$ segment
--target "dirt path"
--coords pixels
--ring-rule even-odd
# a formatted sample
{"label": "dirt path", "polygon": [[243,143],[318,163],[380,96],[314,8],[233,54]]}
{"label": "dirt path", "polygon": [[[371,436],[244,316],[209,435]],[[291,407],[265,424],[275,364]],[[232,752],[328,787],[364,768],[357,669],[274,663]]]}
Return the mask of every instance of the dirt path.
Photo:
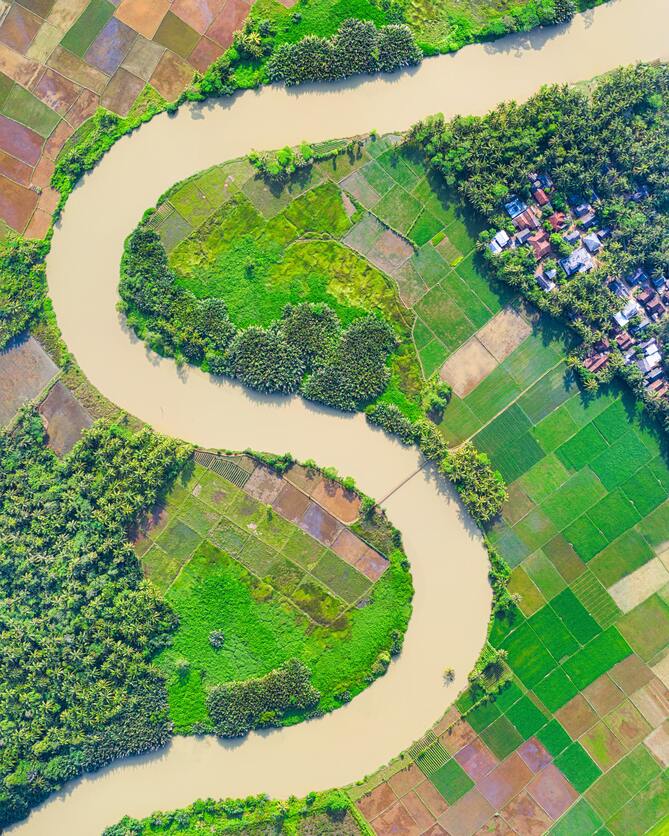
{"label": "dirt path", "polygon": [[[486,559],[479,534],[461,512],[448,487],[421,469],[416,455],[369,427],[361,416],[343,417],[292,398],[261,398],[232,383],[214,381],[197,369],[177,370],[172,362],[153,357],[125,331],[116,313],[118,268],[123,242],[145,210],[176,180],[253,148],[268,148],[377,130],[403,129],[428,113],[481,113],[503,99],[525,98],[545,82],[586,79],[622,63],[669,57],[669,0],[617,0],[578,18],[568,27],[512,38],[428,60],[413,73],[329,86],[314,86],[294,92],[272,87],[218,103],[161,116],[117,144],[73,194],[54,237],[47,267],[49,286],[64,339],[89,378],[104,395],[162,431],[206,446],[289,451],[354,476],[363,491],[382,498],[393,522],[402,530],[413,570],[416,593],[404,650],[387,674],[347,706],[320,720],[226,744],[211,739],[179,738],[161,752],[122,762],[71,784],[10,832],[24,834],[96,834],[126,813],[137,816],[185,805],[199,797],[267,793],[284,796],[351,782],[391,758],[425,731],[464,685],[484,640],[490,602]],[[441,675],[446,666],[456,669],[456,681],[447,688]]]}

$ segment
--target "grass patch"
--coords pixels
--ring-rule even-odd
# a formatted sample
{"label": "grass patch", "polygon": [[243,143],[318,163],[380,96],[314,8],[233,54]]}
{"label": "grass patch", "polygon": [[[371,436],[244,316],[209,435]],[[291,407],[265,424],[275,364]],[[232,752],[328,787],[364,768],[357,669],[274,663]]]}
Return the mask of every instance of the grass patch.
{"label": "grass patch", "polygon": [[585,466],[608,446],[606,441],[592,423],[585,426],[566,442],[556,449],[556,454],[559,460],[568,468],[575,471],[579,470]]}
{"label": "grass patch", "polygon": [[647,661],[662,650],[669,642],[669,605],[660,595],[655,594],[622,617],[618,623],[620,631],[637,654]]}
{"label": "grass patch", "polygon": [[81,58],[114,13],[115,6],[107,0],[91,0],[76,21],[69,29],[61,41],[63,47]]}
{"label": "grass patch", "polygon": [[507,652],[509,665],[527,688],[532,688],[546,676],[556,666],[556,662],[528,623],[524,623],[503,641],[502,646]]}
{"label": "grass patch", "polygon": [[532,422],[536,424],[548,415],[573,394],[577,387],[574,374],[562,364],[550,371],[536,383],[520,398],[519,403]]}
{"label": "grass patch", "polygon": [[506,716],[518,731],[524,741],[533,736],[538,730],[544,726],[546,722],[546,718],[542,712],[527,696],[523,696],[508,709]]}
{"label": "grass patch", "polygon": [[634,432],[627,432],[591,462],[591,467],[608,490],[612,490],[625,482],[645,463],[651,458],[651,453]]}
{"label": "grass patch", "polygon": [[556,614],[564,623],[570,632],[582,645],[586,644],[601,631],[600,627],[577,598],[571,589],[567,588],[552,600],[550,604]]}
{"label": "grass patch", "polygon": [[520,391],[510,376],[502,367],[498,366],[465,398],[465,402],[479,419],[483,422],[488,421],[504,409],[512,401],[516,398]]}
{"label": "grass patch", "polygon": [[430,775],[430,780],[449,805],[453,804],[464,795],[470,789],[474,786],[473,782],[455,759],[451,759],[443,766],[438,769]]}
{"label": "grass patch", "polygon": [[556,719],[553,719],[537,733],[537,737],[553,757],[557,756],[567,748],[572,742],[570,737],[563,727]]}
{"label": "grass patch", "polygon": [[554,523],[559,531],[565,528],[605,495],[606,491],[603,485],[589,468],[585,468],[573,476],[563,485],[546,499],[541,506],[546,514]]}
{"label": "grass patch", "polygon": [[565,483],[569,478],[568,472],[564,466],[554,454],[549,454],[541,459],[520,477],[519,483],[528,496],[536,502],[540,503]]}
{"label": "grass patch", "polygon": [[550,453],[559,447],[578,431],[578,426],[566,408],[568,404],[564,404],[541,420],[533,429],[533,433],[545,452]]}
{"label": "grass patch", "polygon": [[584,514],[564,530],[564,536],[573,547],[580,557],[585,561],[589,561],[603,549],[607,546],[609,542],[602,532],[597,527],[588,514]]}
{"label": "grass patch", "polygon": [[549,606],[544,606],[529,619],[529,623],[543,642],[555,659],[559,661],[571,655],[578,650],[579,645],[564,622],[560,620],[553,609]]}
{"label": "grass patch", "polygon": [[550,600],[565,588],[566,582],[543,551],[539,551],[527,559],[524,567],[528,574],[542,593],[546,600]]}
{"label": "grass patch", "polygon": [[622,484],[620,489],[626,498],[631,501],[640,515],[644,517],[665,501],[667,494],[667,487],[659,482],[653,469],[665,464],[658,458],[655,463],[652,462],[638,470],[630,479]]}
{"label": "grass patch", "polygon": [[534,692],[548,709],[552,712],[556,711],[572,699],[578,692],[576,686],[566,674],[562,668],[557,668],[543,680],[535,686]]}
{"label": "grass patch", "polygon": [[348,603],[353,603],[372,587],[370,581],[363,575],[332,552],[326,550],[311,573],[325,584]]}
{"label": "grass patch", "polygon": [[609,542],[634,525],[640,518],[636,509],[620,490],[610,493],[588,511],[588,515],[593,522],[606,537]]}
{"label": "grass patch", "polygon": [[524,740],[506,716],[500,717],[481,733],[480,738],[500,761],[513,752]]}

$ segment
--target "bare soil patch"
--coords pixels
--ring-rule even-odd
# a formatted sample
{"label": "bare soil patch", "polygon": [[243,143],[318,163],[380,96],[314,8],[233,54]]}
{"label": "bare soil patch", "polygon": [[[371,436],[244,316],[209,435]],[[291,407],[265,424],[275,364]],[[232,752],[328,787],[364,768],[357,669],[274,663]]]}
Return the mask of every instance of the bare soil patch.
{"label": "bare soil patch", "polygon": [[456,395],[462,398],[471,392],[498,365],[497,361],[479,340],[477,336],[473,336],[453,354],[447,359],[440,371],[440,377],[451,386]]}
{"label": "bare soil patch", "polygon": [[507,307],[494,317],[479,330],[476,335],[480,341],[498,362],[502,362],[506,357],[510,355],[531,332],[531,327],[525,319],[513,308]]}
{"label": "bare soil patch", "polygon": [[52,388],[38,410],[46,425],[48,445],[59,457],[69,452],[79,440],[84,430],[91,426],[93,422],[92,417],[68,389],[59,381]]}
{"label": "bare soil patch", "polygon": [[14,418],[21,406],[35,399],[55,376],[58,370],[56,366],[37,341],[32,337],[24,342],[0,353],[0,426],[5,426]]}

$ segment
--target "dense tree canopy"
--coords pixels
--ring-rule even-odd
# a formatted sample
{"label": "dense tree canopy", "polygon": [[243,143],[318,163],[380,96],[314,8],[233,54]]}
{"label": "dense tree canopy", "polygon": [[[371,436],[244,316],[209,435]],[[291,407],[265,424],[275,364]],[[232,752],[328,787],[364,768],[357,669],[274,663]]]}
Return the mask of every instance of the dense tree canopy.
{"label": "dense tree canopy", "polygon": [[239,330],[230,322],[225,302],[218,298],[197,299],[192,292],[178,286],[158,234],[141,224],[127,240],[122,262],[120,292],[130,325],[155,350],[202,366],[213,373],[228,375],[255,389],[266,392],[290,393],[299,392],[309,399],[348,411],[356,410],[383,392],[389,380],[388,357],[398,344],[393,330],[383,319],[373,316],[361,317],[344,329],[334,311],[325,304],[302,303],[285,307],[282,317],[265,328],[254,326]]}
{"label": "dense tree canopy", "polygon": [[27,329],[35,318],[41,313],[45,297],[46,289],[44,262],[47,246],[43,241],[25,241],[16,237],[0,243],[0,350],[6,347],[9,342]]}
{"label": "dense tree canopy", "polygon": [[149,664],[150,657],[164,645],[174,624],[174,616],[143,579],[133,551],[127,541],[126,530],[143,510],[150,506],[190,453],[187,447],[146,430],[135,433],[108,423],[94,426],[69,456],[60,461],[46,448],[42,423],[34,412],[24,414],[13,431],[0,436],[0,634],[0,824],[6,824],[25,815],[33,804],[83,770],[99,767],[117,757],[150,749],[164,743],[170,732],[165,688],[160,674]]}

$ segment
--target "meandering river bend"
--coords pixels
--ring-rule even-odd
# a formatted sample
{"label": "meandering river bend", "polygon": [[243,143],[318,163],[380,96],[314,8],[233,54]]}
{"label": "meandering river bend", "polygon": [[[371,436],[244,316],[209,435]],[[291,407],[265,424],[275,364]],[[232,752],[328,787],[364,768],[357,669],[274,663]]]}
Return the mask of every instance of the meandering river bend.
{"label": "meandering river bend", "polygon": [[[12,834],[90,836],[128,813],[138,817],[188,804],[199,797],[243,796],[263,792],[281,797],[348,783],[377,768],[425,732],[464,685],[484,640],[491,598],[487,580],[487,562],[480,536],[445,484],[420,467],[418,456],[368,426],[361,416],[345,417],[309,406],[298,398],[258,398],[233,383],[216,381],[194,369],[179,371],[171,361],[154,357],[129,335],[116,313],[118,269],[123,242],[142,214],[172,183],[209,166],[249,151],[360,133],[375,128],[381,132],[402,129],[430,113],[481,113],[507,98],[525,99],[543,83],[588,79],[623,63],[669,58],[669,0],[616,0],[576,18],[571,25],[466,48],[456,54],[429,59],[413,72],[326,86],[310,86],[294,91],[272,86],[225,101],[183,108],[174,116],[162,115],[118,143],[74,191],[56,229],[47,266],[49,287],[64,340],[93,384],[110,399],[163,432],[206,446],[292,452],[353,476],[365,492],[382,499],[392,521],[402,530],[415,581],[414,611],[402,654],[385,675],[348,705],[319,720],[225,744],[210,738],[178,738],[159,752],[127,760],[71,783],[11,830]],[[446,666],[456,669],[455,683],[446,687],[441,674]]]}

